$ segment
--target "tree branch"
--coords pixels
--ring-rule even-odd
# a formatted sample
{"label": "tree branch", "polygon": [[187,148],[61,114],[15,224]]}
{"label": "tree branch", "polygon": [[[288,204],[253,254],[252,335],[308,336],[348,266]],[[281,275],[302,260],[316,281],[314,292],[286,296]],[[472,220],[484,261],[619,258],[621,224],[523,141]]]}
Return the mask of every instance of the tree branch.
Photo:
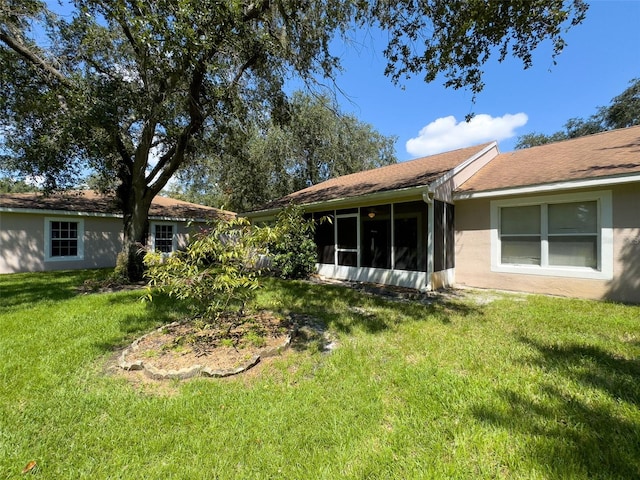
{"label": "tree branch", "polygon": [[248,5],[244,13],[242,20],[245,22],[259,18],[261,14],[267,12],[271,7],[270,0],[263,0],[256,3],[252,3]]}
{"label": "tree branch", "polygon": [[174,145],[163,155],[160,158],[152,170],[147,176],[145,180],[148,185],[165,166],[176,152],[176,146]]}
{"label": "tree branch", "polygon": [[62,74],[62,73],[32,51],[18,39],[12,36],[3,29],[0,32],[0,40],[15,52],[44,73],[54,78],[63,85],[70,88],[73,86],[69,79]]}

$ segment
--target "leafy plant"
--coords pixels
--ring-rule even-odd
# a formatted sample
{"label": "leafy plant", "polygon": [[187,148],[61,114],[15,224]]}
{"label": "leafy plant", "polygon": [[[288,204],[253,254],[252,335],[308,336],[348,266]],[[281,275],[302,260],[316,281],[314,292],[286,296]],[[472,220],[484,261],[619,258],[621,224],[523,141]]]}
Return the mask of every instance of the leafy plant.
{"label": "leafy plant", "polygon": [[213,224],[211,230],[198,234],[185,250],[166,257],[159,253],[146,253],[145,261],[149,283],[148,299],[152,299],[152,288],[181,300],[189,301],[196,316],[205,318],[205,325],[208,320],[218,321],[223,313],[232,313],[241,318],[244,314],[245,306],[254,296],[259,285],[257,277],[259,272],[255,267],[264,247],[264,238],[269,234],[269,230],[251,226],[247,219],[220,220]]}
{"label": "leafy plant", "polygon": [[302,207],[291,204],[278,213],[276,224],[271,235],[273,239],[269,244],[269,250],[272,262],[272,266],[275,273],[282,278],[289,279],[306,278],[314,272],[317,258],[317,248],[313,238],[315,231],[315,222],[309,218],[305,218]]}

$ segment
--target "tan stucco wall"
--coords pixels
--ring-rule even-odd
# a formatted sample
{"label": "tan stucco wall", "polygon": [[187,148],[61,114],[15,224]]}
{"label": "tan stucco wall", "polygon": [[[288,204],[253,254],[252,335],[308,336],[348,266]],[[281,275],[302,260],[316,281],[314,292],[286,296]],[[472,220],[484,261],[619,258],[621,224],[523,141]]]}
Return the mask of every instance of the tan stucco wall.
{"label": "tan stucco wall", "polygon": [[[45,261],[45,218],[51,217],[62,218],[59,216],[1,212],[0,217],[0,273],[9,273],[75,269],[102,268],[115,266],[117,255],[122,245],[122,219],[116,218],[68,216],[69,220],[82,219],[84,223],[84,259],[76,261]],[[177,248],[184,248],[188,240],[188,232],[193,229],[186,226],[185,222],[174,222],[177,226]]]}
{"label": "tan stucco wall", "polygon": [[0,273],[9,273],[25,271],[44,271],[44,217],[33,215],[22,215],[10,213],[0,213]]}
{"label": "tan stucco wall", "polygon": [[491,267],[490,215],[490,199],[457,200],[455,204],[456,212],[456,263],[455,278],[458,285],[588,298],[640,303],[640,183],[615,186],[606,189],[612,191],[613,211],[613,280],[599,280],[492,272]]}
{"label": "tan stucco wall", "polygon": [[68,220],[82,219],[84,223],[84,259],[76,261],[45,261],[45,218],[63,218],[58,216],[34,214],[8,213],[4,212],[0,214],[0,273],[28,272],[56,270],[96,268],[110,267],[115,266],[116,257],[121,248],[122,236],[122,220],[117,218],[85,217],[70,216]]}

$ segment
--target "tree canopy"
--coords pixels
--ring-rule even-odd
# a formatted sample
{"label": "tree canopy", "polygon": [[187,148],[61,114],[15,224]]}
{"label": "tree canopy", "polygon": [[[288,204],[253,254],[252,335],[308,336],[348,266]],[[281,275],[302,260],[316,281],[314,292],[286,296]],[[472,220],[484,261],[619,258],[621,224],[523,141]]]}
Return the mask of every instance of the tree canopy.
{"label": "tree canopy", "polygon": [[516,149],[522,149],[568,139],[579,137],[613,129],[624,128],[640,124],[640,77],[630,81],[630,86],[623,92],[612,99],[610,106],[598,107],[596,113],[586,119],[572,118],[565,123],[564,129],[548,135],[534,132],[520,136],[515,146]]}
{"label": "tree canopy", "polygon": [[[488,2],[481,0],[312,1],[302,0],[75,0],[61,3],[62,11],[55,12],[42,0],[4,0],[0,6],[0,152],[4,168],[42,178],[47,190],[72,186],[87,169],[98,172],[116,191],[124,216],[124,252],[133,265],[141,265],[133,246],[144,239],[150,202],[180,167],[195,159],[202,142],[218,138],[222,148],[231,128],[242,124],[248,111],[262,109],[278,114],[286,80],[295,76],[310,85],[317,79],[333,78],[341,63],[330,51],[331,40],[357,27],[378,26],[389,32],[386,74],[396,81],[422,72],[427,82],[444,75],[446,86],[482,91],[482,67],[495,50],[501,60],[510,55],[521,59],[525,68],[531,65],[531,52],[544,40],[552,42],[554,58],[564,48],[563,30],[582,21],[588,6],[583,0],[519,0]],[[130,276],[139,275],[140,269],[131,269]]]}
{"label": "tree canopy", "polygon": [[[268,118],[260,121],[254,117],[246,120],[245,125],[252,123],[248,128],[234,130],[236,136],[227,139],[228,144],[219,152],[207,152],[206,157],[178,171],[176,186],[171,189],[171,195],[187,200],[244,212],[259,207],[269,201],[287,194],[334,177],[391,164],[397,161],[394,151],[395,137],[387,137],[380,134],[370,125],[362,122],[352,115],[342,114],[328,95],[310,95],[299,91],[294,93],[283,110],[283,118],[278,119]],[[227,168],[232,163],[234,168]]]}

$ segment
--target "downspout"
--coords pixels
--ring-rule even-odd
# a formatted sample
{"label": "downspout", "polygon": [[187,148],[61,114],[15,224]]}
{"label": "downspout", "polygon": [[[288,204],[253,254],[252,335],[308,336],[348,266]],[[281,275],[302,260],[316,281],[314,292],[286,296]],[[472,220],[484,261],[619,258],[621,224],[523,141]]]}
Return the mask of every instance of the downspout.
{"label": "downspout", "polygon": [[422,194],[422,199],[427,205],[428,212],[427,219],[427,265],[426,272],[425,289],[428,291],[432,290],[432,277],[434,269],[434,202],[434,192],[427,188]]}

